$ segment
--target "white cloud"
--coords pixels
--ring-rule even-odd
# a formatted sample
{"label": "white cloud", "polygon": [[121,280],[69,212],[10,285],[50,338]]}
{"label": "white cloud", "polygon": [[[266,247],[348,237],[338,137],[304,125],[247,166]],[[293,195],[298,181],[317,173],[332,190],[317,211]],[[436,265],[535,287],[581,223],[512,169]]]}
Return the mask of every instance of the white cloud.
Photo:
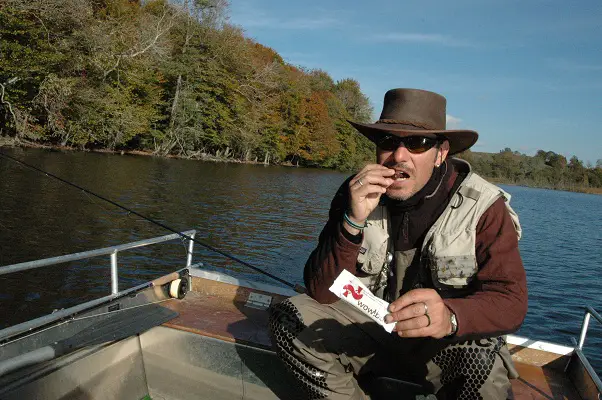
{"label": "white cloud", "polygon": [[449,114],[446,114],[446,128],[449,129],[458,129],[460,128],[460,124],[463,120],[457,117],[453,116]]}
{"label": "white cloud", "polygon": [[452,47],[477,47],[475,43],[455,38],[449,35],[416,33],[389,33],[385,34],[379,34],[371,36],[373,39],[381,42],[393,42],[414,43],[431,44]]}

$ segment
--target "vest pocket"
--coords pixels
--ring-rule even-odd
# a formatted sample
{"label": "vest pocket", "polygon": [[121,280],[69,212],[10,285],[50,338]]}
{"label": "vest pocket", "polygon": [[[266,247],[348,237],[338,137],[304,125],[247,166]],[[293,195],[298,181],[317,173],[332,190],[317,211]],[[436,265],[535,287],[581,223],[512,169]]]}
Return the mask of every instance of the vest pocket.
{"label": "vest pocket", "polygon": [[386,230],[384,230],[377,224],[371,221],[369,221],[367,226],[364,231],[364,239],[361,246],[357,261],[362,271],[367,274],[374,275],[380,273],[386,260],[386,256],[388,247],[388,240],[389,236]]}
{"label": "vest pocket", "polygon": [[431,272],[433,275],[433,279],[435,286],[442,287],[462,288],[468,286],[474,278],[478,270],[475,258],[470,254],[465,256],[439,256],[431,258]]}
{"label": "vest pocket", "polygon": [[[386,257],[387,243],[385,242],[378,248],[367,248],[362,247],[357,262],[360,266],[360,269],[365,273],[370,275],[374,275],[378,274],[382,270]],[[362,255],[362,250],[364,252]]]}

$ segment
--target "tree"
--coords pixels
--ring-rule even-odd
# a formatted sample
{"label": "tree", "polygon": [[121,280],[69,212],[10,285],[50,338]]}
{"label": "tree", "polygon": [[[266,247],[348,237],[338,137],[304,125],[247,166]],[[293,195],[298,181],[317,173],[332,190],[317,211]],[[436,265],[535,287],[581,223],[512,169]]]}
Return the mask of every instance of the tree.
{"label": "tree", "polygon": [[352,119],[358,122],[366,122],[371,121],[373,109],[368,99],[361,91],[359,83],[353,79],[344,79],[337,82],[334,88],[334,93],[342,103]]}
{"label": "tree", "polygon": [[588,178],[584,167],[582,162],[574,155],[570,160],[568,165],[569,175],[570,173],[569,179],[574,182],[588,184]]}
{"label": "tree", "polygon": [[310,71],[309,76],[310,82],[310,86],[313,91],[332,92],[335,87],[334,81],[333,80],[328,73],[324,71],[319,69],[314,70]]}
{"label": "tree", "polygon": [[567,165],[567,161],[565,157],[559,154],[557,154],[553,152],[548,152],[546,158],[546,164],[555,169],[560,170],[564,169]]}
{"label": "tree", "polygon": [[297,133],[299,150],[298,154],[302,163],[306,165],[320,166],[331,166],[334,162],[333,158],[339,150],[336,138],[336,131],[331,119],[329,118],[328,111],[324,97],[328,96],[327,92],[313,92],[310,97],[303,102],[301,109],[301,124]]}
{"label": "tree", "polygon": [[[4,118],[0,118],[0,132],[22,139],[44,139],[43,132],[38,123],[41,115],[34,102],[38,87],[48,74],[59,72],[67,57],[58,39],[62,39],[61,34],[71,12],[68,6],[71,2],[62,2],[53,7],[46,5],[42,1],[6,0],[0,10],[0,109]],[[48,30],[54,28],[53,32]]]}

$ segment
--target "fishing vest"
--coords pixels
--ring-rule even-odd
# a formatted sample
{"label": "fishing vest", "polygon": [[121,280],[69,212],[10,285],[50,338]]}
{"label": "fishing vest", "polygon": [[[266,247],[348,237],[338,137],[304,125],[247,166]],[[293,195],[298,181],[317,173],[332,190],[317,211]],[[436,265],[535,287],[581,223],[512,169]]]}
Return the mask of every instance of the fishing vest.
{"label": "fishing vest", "polygon": [[[476,256],[476,228],[479,220],[485,211],[499,198],[503,198],[514,225],[519,240],[522,232],[517,213],[509,205],[511,196],[500,188],[488,182],[476,174],[471,172],[469,164],[461,160],[453,159],[468,167],[468,174],[457,190],[441,215],[427,232],[422,245],[420,256],[421,268],[428,268],[435,288],[440,292],[462,292],[466,290],[478,271]],[[379,205],[368,217],[357,262],[359,268],[364,274],[360,278],[376,295],[382,298],[393,259],[393,241],[388,239],[391,237],[390,217],[386,205]]]}

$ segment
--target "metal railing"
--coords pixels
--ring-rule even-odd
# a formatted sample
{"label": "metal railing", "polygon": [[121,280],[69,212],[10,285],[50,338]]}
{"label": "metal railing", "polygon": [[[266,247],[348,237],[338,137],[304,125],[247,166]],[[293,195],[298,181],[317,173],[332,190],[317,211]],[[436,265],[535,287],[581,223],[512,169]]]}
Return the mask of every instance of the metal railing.
{"label": "metal railing", "polygon": [[0,266],[0,276],[68,262],[109,255],[111,272],[111,294],[70,308],[57,311],[45,316],[0,330],[0,341],[12,336],[61,319],[71,315],[104,303],[117,297],[134,292],[149,285],[143,284],[119,292],[118,265],[118,260],[117,256],[119,252],[170,241],[183,237],[188,237],[186,267],[191,267],[194,242],[195,230],[189,230],[177,235],[177,233],[105,248],[60,256],[16,264],[5,266]]}
{"label": "metal railing", "polygon": [[581,330],[580,337],[578,344],[577,343],[577,348],[581,350],[583,347],[589,326],[590,318],[592,315],[600,323],[602,324],[602,317],[596,310],[589,306],[586,306],[585,312]]}
{"label": "metal railing", "polygon": [[[597,374],[591,365],[589,361],[583,352],[583,348],[587,334],[591,317],[592,316],[600,323],[602,324],[602,317],[596,310],[589,306],[585,307],[585,312],[581,329],[579,340],[578,344],[573,337],[571,339],[575,346],[575,352],[581,361],[583,365],[587,372],[591,377],[598,389],[598,391],[602,391],[602,382]],[[567,367],[568,370],[568,364]]]}
{"label": "metal railing", "polygon": [[169,241],[180,238],[183,234],[191,239],[188,240],[187,259],[187,263],[186,267],[190,267],[192,260],[192,255],[196,230],[185,231],[180,234],[172,234],[110,247],[44,259],[32,261],[0,267],[0,276],[12,273],[24,271],[52,265],[96,257],[106,255],[110,255],[111,274],[111,293],[116,294],[119,292],[118,287],[118,263],[117,256],[118,252],[160,243]]}

